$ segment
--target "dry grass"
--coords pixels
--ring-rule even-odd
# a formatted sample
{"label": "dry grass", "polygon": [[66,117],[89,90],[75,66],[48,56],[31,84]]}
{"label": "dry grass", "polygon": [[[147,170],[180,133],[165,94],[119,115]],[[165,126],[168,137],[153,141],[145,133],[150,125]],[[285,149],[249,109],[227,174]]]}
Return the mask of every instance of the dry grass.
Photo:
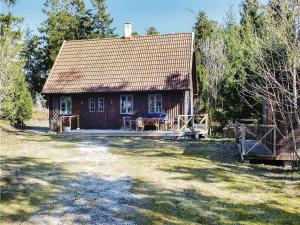
{"label": "dry grass", "polygon": [[233,150],[233,143],[220,141],[169,142],[156,140],[124,139],[111,139],[115,153],[124,156],[124,164],[118,165],[120,171],[128,171],[129,175],[136,178],[136,184],[132,191],[143,195],[148,200],[148,204],[139,208],[144,216],[132,218],[139,224],[254,224],[300,224],[300,174],[276,167],[257,165],[248,165],[237,162]]}
{"label": "dry grass", "polygon": [[[270,224],[300,224],[300,174],[276,167],[241,164],[236,160],[231,141],[192,141],[178,142],[133,138],[112,138],[106,140],[111,147],[111,151],[118,156],[118,163],[112,163],[108,173],[133,177],[134,185],[131,191],[144,199],[139,202],[132,203],[137,212],[131,214],[117,213],[116,216],[134,221],[138,224]],[[84,153],[76,151],[75,145],[83,139],[76,137],[59,137],[29,133],[10,128],[8,124],[2,121],[1,126],[1,208],[1,224],[18,224],[24,221],[55,197],[64,184],[73,180],[82,172],[93,171],[99,178],[103,172],[97,165],[97,158],[92,159],[85,157]]]}

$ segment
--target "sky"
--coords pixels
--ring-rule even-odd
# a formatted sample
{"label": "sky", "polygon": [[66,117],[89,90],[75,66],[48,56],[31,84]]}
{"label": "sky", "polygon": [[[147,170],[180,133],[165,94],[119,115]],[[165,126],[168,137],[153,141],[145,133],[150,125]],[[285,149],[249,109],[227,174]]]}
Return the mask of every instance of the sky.
{"label": "sky", "polygon": [[[161,33],[191,32],[196,19],[197,12],[200,10],[204,10],[210,19],[222,22],[230,5],[232,5],[237,19],[239,19],[240,4],[242,0],[106,0],[108,11],[114,20],[113,23],[113,27],[116,27],[116,32],[120,35],[124,35],[124,22],[132,22],[133,31],[135,31],[142,35],[145,34],[147,28],[153,26]],[[15,15],[25,17],[24,27],[37,32],[37,28],[45,19],[45,17],[41,10],[43,7],[43,0],[18,0],[17,5],[10,9]],[[7,8],[0,2],[0,8],[1,12],[7,12]]]}

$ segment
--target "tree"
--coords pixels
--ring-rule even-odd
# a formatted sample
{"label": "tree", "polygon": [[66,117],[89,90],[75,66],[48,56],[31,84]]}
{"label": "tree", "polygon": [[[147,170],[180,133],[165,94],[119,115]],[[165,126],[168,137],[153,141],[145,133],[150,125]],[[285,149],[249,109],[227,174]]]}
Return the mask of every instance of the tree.
{"label": "tree", "polygon": [[115,36],[115,28],[113,28],[111,27],[113,20],[110,15],[110,14],[107,13],[107,7],[105,3],[105,0],[92,0],[92,3],[95,9],[95,13],[93,19],[94,35],[92,36],[103,37],[110,37]]}
{"label": "tree", "polygon": [[15,5],[17,1],[18,0],[2,0],[2,3],[3,1],[6,5],[11,6]]}
{"label": "tree", "polygon": [[230,5],[228,11],[227,9],[226,15],[224,20],[225,24],[225,29],[228,29],[236,25],[236,19],[234,10],[233,5]]}
{"label": "tree", "polygon": [[43,13],[46,14],[46,19],[39,28],[40,35],[27,35],[25,42],[25,48],[22,55],[25,60],[25,66],[26,78],[30,85],[30,89],[32,93],[39,92],[41,91],[47,75],[52,67],[58,53],[64,40],[71,40],[115,36],[114,31],[116,29],[111,27],[113,21],[107,12],[107,8],[104,0],[92,0],[92,8],[87,8],[84,0],[46,0],[44,4]]}
{"label": "tree", "polygon": [[140,36],[138,32],[134,31],[133,33],[132,31],[132,36]]}
{"label": "tree", "polygon": [[22,69],[22,64],[15,66],[14,70],[11,71],[15,73],[14,74],[12,80],[7,90],[8,90],[7,95],[3,104],[3,108],[4,116],[11,121],[11,123],[17,122],[17,124],[24,126],[24,120],[29,120],[32,116],[32,107],[33,105],[31,96],[26,84],[24,75]]}
{"label": "tree", "polygon": [[0,68],[1,66],[0,75],[0,88],[1,86],[0,92],[1,114],[12,122],[16,122],[19,124],[23,125],[24,120],[31,118],[32,114],[32,100],[25,81],[25,77],[23,71],[23,63],[20,56],[20,52],[22,47],[21,43],[22,33],[18,27],[23,20],[22,18],[15,17],[10,13],[6,14],[8,15],[0,14]]}
{"label": "tree", "polygon": [[200,11],[198,14],[196,22],[194,27],[195,39],[195,50],[196,70],[200,80],[199,85],[199,96],[200,96],[197,100],[197,106],[196,111],[202,112],[203,111],[207,112],[208,110],[206,94],[206,88],[205,84],[207,83],[206,78],[206,74],[202,59],[203,59],[201,51],[200,52],[201,44],[204,42],[209,38],[210,38],[213,32],[213,26],[211,22],[206,15],[204,11]]}
{"label": "tree", "polygon": [[262,29],[263,26],[262,15],[260,11],[260,5],[258,0],[243,0],[242,4],[241,21],[241,25],[244,25],[248,23],[252,24],[255,31],[255,32],[259,33],[259,30]]}
{"label": "tree", "polygon": [[210,37],[213,32],[213,26],[211,22],[206,15],[204,11],[200,11],[198,14],[194,28],[195,38],[195,42],[196,48],[199,47],[201,42],[206,39]]}
{"label": "tree", "polygon": [[[244,86],[244,96],[260,100],[268,108],[271,115],[265,118],[269,123],[276,125],[279,135],[278,140],[280,139],[289,144],[291,156],[294,162],[294,166],[299,168],[300,156],[297,150],[297,146],[295,134],[295,130],[300,128],[298,104],[299,104],[297,95],[300,88],[299,70],[300,66],[299,62],[300,54],[300,43],[296,33],[294,17],[295,12],[293,4],[286,1],[277,1],[280,7],[274,7],[270,4],[264,11],[264,28],[262,31],[262,36],[252,35],[252,45],[243,42],[243,48],[252,53],[254,57],[256,66],[257,73],[249,73]],[[274,8],[276,12],[274,15]]]}
{"label": "tree", "polygon": [[155,29],[157,28],[150,26],[152,27],[150,27],[146,30],[146,34],[149,35],[157,35],[160,33]]}
{"label": "tree", "polygon": [[32,35],[30,31],[27,31],[25,38],[24,45],[24,46],[21,53],[22,59],[25,61],[24,68],[25,73],[26,77],[26,82],[28,83],[30,91],[32,96],[34,96],[36,92],[41,92],[42,88],[43,83],[44,85],[45,79],[45,74],[42,72],[46,70],[44,67],[43,59],[44,60],[43,50],[41,47],[41,42],[38,36],[36,35]]}
{"label": "tree", "polygon": [[223,38],[222,33],[216,32],[209,38],[208,38],[201,43],[200,48],[202,65],[204,66],[205,70],[205,81],[206,81],[204,85],[206,92],[204,97],[206,98],[208,108],[210,117],[212,117],[215,112],[220,105],[220,91],[226,78],[225,73],[226,65],[225,46]]}

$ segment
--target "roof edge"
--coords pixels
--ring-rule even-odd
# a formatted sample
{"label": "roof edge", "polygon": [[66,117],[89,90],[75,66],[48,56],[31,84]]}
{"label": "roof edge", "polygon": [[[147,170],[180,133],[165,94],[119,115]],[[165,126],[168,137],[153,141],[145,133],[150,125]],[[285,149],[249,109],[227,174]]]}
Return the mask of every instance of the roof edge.
{"label": "roof edge", "polygon": [[[169,36],[173,35],[188,34],[193,35],[193,32],[181,32],[177,33],[170,33],[162,34],[146,35],[133,36],[129,39],[135,39],[148,37],[163,36]],[[77,42],[88,41],[103,40],[120,39],[126,39],[123,36],[121,37],[111,37],[99,38],[101,37],[86,39],[69,40],[64,40],[64,42]],[[128,40],[127,38],[126,40]]]}

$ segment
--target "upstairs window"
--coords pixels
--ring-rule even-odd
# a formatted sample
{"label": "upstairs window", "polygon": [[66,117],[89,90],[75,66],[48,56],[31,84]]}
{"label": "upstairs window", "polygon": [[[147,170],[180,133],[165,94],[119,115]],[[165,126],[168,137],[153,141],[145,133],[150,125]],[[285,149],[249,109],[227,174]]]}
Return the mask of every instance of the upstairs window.
{"label": "upstairs window", "polygon": [[162,112],[162,95],[160,94],[151,94],[150,96],[149,94],[148,103],[148,112],[151,113],[157,113]]}
{"label": "upstairs window", "polygon": [[60,97],[60,114],[63,115],[70,115],[72,112],[72,106],[71,97],[69,96],[63,96],[65,97]]}
{"label": "upstairs window", "polygon": [[122,95],[120,98],[120,102],[121,114],[132,114],[133,112],[133,99],[132,95]]}
{"label": "upstairs window", "polygon": [[104,112],[104,98],[99,98],[98,101],[98,112]]}
{"label": "upstairs window", "polygon": [[90,98],[89,101],[89,112],[95,112],[95,98]]}

